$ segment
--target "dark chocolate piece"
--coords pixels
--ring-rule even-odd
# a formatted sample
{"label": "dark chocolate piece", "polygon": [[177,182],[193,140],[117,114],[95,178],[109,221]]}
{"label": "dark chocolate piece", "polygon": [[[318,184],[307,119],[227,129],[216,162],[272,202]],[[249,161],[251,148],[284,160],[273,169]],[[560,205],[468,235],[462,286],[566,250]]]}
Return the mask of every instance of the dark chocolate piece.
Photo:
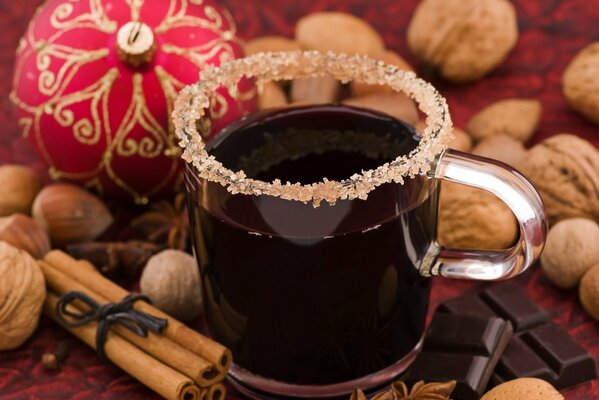
{"label": "dark chocolate piece", "polygon": [[454,315],[445,313],[436,313],[427,332],[423,345],[423,349],[402,379],[411,384],[419,380],[440,382],[454,380],[458,381],[456,387],[452,394],[452,398],[459,400],[477,400],[484,392],[490,379],[491,375],[513,332],[510,322],[496,317],[487,318],[483,317]]}
{"label": "dark chocolate piece", "polygon": [[477,315],[483,317],[494,316],[511,320],[516,334],[510,341],[493,374],[490,388],[505,381],[522,377],[535,377],[548,381],[558,389],[562,390],[596,378],[594,362],[590,355],[571,338],[566,331],[551,321],[548,313],[540,308],[519,286],[513,283],[501,283],[493,286],[477,294],[464,295],[441,304],[437,311],[458,315]]}

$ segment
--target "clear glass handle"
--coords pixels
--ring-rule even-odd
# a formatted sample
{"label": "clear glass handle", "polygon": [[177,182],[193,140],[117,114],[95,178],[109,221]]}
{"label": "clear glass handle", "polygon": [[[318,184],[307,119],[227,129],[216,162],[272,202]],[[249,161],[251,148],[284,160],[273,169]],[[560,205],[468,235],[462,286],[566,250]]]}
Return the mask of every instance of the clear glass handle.
{"label": "clear glass handle", "polygon": [[482,189],[494,194],[509,206],[518,221],[520,232],[517,242],[509,249],[493,251],[481,250],[463,250],[446,248],[434,242],[421,268],[421,273],[427,276],[437,275],[452,278],[484,280],[500,280],[510,278],[523,272],[535,262],[544,246],[548,225],[544,206],[539,195],[530,182],[518,172],[508,165],[497,161],[448,149],[439,159],[435,168],[431,173],[433,177]]}

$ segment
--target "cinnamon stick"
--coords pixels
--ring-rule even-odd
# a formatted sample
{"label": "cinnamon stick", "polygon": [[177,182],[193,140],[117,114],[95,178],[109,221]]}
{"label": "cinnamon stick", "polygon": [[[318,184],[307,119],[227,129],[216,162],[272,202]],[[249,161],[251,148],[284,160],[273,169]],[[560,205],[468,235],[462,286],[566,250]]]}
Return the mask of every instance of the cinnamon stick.
{"label": "cinnamon stick", "polygon": [[224,385],[220,383],[214,385],[209,388],[205,398],[207,399],[205,400],[224,400],[226,396],[226,389]]}
{"label": "cinnamon stick", "polygon": [[[113,363],[154,391],[169,400],[200,400],[200,390],[191,379],[160,362],[115,333],[109,332],[105,347],[105,353]],[[84,326],[75,328],[62,326],[95,350],[95,338],[97,326],[95,321]],[[44,305],[44,313],[57,322],[56,308],[59,298],[56,294],[48,291]],[[75,306],[68,306],[69,309],[74,310]]]}
{"label": "cinnamon stick", "polygon": [[[135,302],[135,308],[161,318],[166,318],[170,321],[164,335],[181,346],[202,357],[213,364],[219,372],[215,380],[222,380],[227,373],[232,361],[232,354],[226,347],[195,331],[144,301]],[[118,302],[129,293],[128,292],[100,274],[91,264],[85,261],[78,261],[61,251],[53,250],[45,256],[44,261],[96,293],[100,293],[111,302]]]}
{"label": "cinnamon stick", "polygon": [[[201,387],[207,387],[219,382],[215,379],[219,373],[210,362],[189,351],[167,338],[158,336],[151,332],[144,338],[118,324],[114,324],[111,328],[117,334],[162,362],[192,379]],[[109,303],[109,300],[77,282],[51,265],[43,261],[39,262],[49,288],[55,292],[61,294],[72,291],[84,292],[98,303],[103,304]],[[170,324],[171,318],[168,318]]]}

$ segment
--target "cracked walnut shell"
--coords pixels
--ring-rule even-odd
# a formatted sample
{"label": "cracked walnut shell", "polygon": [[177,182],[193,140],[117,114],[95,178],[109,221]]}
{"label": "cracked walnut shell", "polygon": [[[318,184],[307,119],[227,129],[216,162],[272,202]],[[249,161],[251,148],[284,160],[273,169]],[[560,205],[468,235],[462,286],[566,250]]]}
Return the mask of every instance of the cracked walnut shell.
{"label": "cracked walnut shell", "polygon": [[20,346],[33,332],[37,326],[46,292],[44,276],[38,264],[29,254],[6,243],[0,241],[0,351],[14,349]]}
{"label": "cracked walnut shell", "polygon": [[599,125],[599,81],[597,77],[599,74],[599,42],[595,42],[587,46],[575,56],[566,69],[562,78],[563,92],[570,106],[590,120]]}
{"label": "cracked walnut shell", "polygon": [[521,171],[534,185],[539,192],[544,202],[551,224],[566,218],[583,217],[598,220],[599,216],[599,152],[591,143],[572,134],[559,134],[541,142],[528,151],[527,156],[521,167]]}
{"label": "cracked walnut shell", "polygon": [[442,76],[454,82],[465,82],[480,79],[504,61],[517,42],[518,36],[517,20],[514,6],[507,0],[423,0],[417,8],[410,22],[407,33],[408,44],[412,52],[426,63],[438,68]]}

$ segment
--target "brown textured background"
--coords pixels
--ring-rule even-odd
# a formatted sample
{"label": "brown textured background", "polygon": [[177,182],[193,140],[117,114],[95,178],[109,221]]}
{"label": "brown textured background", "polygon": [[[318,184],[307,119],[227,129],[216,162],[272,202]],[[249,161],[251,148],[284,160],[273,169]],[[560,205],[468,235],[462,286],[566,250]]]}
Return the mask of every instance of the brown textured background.
{"label": "brown textured background", "polygon": [[[462,128],[470,116],[487,104],[500,99],[515,96],[541,99],[544,108],[542,122],[533,143],[559,132],[575,133],[599,145],[599,128],[585,121],[568,108],[561,93],[560,82],[562,73],[571,58],[588,43],[599,40],[599,0],[517,0],[516,4],[521,35],[517,46],[503,66],[478,83],[462,86],[451,85],[431,78],[433,82],[448,99],[455,124]],[[61,372],[47,372],[40,366],[41,355],[55,345],[56,341],[71,336],[50,321],[42,319],[40,326],[32,338],[19,350],[0,353],[0,400],[32,399],[149,399],[158,397],[115,367],[101,364],[92,351],[74,339],[71,356]],[[418,0],[220,0],[236,18],[241,36],[246,39],[265,34],[281,34],[291,36],[296,19],[311,11],[330,10],[346,11],[365,18],[383,35],[388,47],[398,51],[415,66],[420,66],[408,51],[405,36],[407,24]],[[10,90],[15,47],[40,0],[0,0],[0,159],[0,163],[23,163],[33,165],[42,170],[42,166],[27,144],[20,138],[8,96]],[[599,361],[599,324],[588,317],[580,307],[576,291],[564,291],[553,288],[537,267],[517,280],[533,298],[549,311],[556,322],[568,329],[569,333]],[[433,304],[478,286],[473,283],[438,280],[434,283]],[[599,383],[593,382],[563,393],[568,400],[590,400],[599,398]],[[230,393],[229,398],[238,399],[237,395]]]}

